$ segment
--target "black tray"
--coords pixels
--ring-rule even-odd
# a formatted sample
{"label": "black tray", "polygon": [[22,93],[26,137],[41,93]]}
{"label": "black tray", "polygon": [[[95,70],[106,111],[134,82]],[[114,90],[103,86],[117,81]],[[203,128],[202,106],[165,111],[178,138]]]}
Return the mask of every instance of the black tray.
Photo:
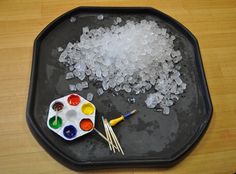
{"label": "black tray", "polygon": [[[158,167],[170,166],[181,160],[200,139],[206,130],[211,118],[212,112],[212,106],[203,69],[198,43],[193,34],[177,21],[163,13],[157,10],[151,8],[87,7],[79,7],[64,14],[48,25],[38,36],[35,40],[33,54],[33,61],[27,109],[26,113],[28,125],[38,141],[54,158],[71,169],[78,170],[96,168],[103,168],[123,166],[132,167],[159,166]],[[57,47],[64,46],[70,41],[74,42],[79,39],[82,32],[82,27],[87,26],[94,28],[101,26],[111,26],[113,21],[118,16],[122,17],[123,21],[127,19],[138,21],[142,19],[153,20],[157,22],[171,33],[176,35],[175,48],[181,50],[183,57],[181,64],[182,68],[181,71],[183,80],[187,83],[187,89],[183,96],[171,109],[171,113],[167,116],[162,114],[151,109],[147,109],[144,103],[145,95],[140,95],[136,97],[137,103],[130,105],[127,101],[128,94],[123,93],[117,97],[108,92],[102,96],[97,96],[95,89],[94,84],[90,84],[90,88],[78,93],[84,98],[89,91],[95,93],[95,98],[93,101],[97,109],[96,125],[97,129],[103,131],[101,123],[101,116],[103,115],[109,119],[120,114],[131,110],[135,108],[139,110],[137,114],[114,128],[126,155],[114,154],[109,151],[107,143],[93,132],[78,139],[71,142],[67,142],[53,132],[48,129],[46,124],[48,108],[51,101],[62,96],[69,94],[68,84],[75,82],[65,80],[65,67],[58,62],[58,56]],[[104,20],[98,21],[96,16],[100,14],[104,14]],[[69,20],[72,15],[78,19],[73,24]]]}

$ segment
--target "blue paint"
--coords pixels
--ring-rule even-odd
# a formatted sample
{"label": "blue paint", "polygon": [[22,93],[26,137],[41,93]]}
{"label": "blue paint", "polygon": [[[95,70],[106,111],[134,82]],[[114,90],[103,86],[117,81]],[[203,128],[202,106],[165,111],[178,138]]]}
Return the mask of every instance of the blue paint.
{"label": "blue paint", "polygon": [[77,130],[73,125],[69,125],[65,127],[63,131],[63,133],[66,138],[70,139],[76,136],[77,132]]}

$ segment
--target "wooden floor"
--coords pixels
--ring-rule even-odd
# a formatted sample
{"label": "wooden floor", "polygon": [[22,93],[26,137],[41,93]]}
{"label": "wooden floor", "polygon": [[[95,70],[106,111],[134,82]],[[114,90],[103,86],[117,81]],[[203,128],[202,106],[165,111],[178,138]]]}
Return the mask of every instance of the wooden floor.
{"label": "wooden floor", "polygon": [[112,173],[123,174],[160,173],[185,174],[196,173],[200,174],[212,173],[233,174],[236,170],[236,0],[171,0],[167,1],[163,0],[92,0],[0,0],[0,119],[0,174],[11,174],[15,173],[30,174],[40,173],[41,174],[63,174],[76,173],[61,165],[49,156],[36,141],[31,134],[27,126],[25,116],[25,111],[31,67],[32,55],[32,45],[35,38],[40,31],[50,22],[58,16],[69,10],[78,6],[150,6],[158,9],[168,14],[178,20],[194,33],[200,44],[203,61],[209,87],[213,103],[214,109],[213,119],[205,136],[191,154],[183,161],[175,167],[168,169],[151,168],[141,169],[120,169],[83,172],[84,173],[98,173],[105,174]]}

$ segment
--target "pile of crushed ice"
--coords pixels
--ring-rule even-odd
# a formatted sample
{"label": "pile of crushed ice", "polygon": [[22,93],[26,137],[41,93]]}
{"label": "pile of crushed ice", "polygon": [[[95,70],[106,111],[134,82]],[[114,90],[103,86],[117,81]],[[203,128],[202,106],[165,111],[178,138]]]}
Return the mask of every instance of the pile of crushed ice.
{"label": "pile of crushed ice", "polygon": [[[105,28],[101,27],[96,29],[89,29],[88,27],[84,27],[80,40],[74,43],[69,42],[65,49],[60,48],[61,55],[60,53],[59,61],[67,66],[70,72],[67,72],[66,79],[70,79],[76,77],[83,81],[87,76],[89,81],[101,81],[101,86],[97,91],[99,95],[101,95],[110,88],[117,92],[121,90],[131,93],[137,94],[142,93],[147,93],[152,87],[156,92],[147,94],[147,98],[145,102],[148,108],[162,108],[164,114],[169,114],[170,110],[169,107],[180,98],[178,97],[186,88],[186,83],[182,82],[179,71],[180,67],[178,64],[182,58],[180,50],[174,50],[174,44],[175,36],[169,34],[165,28],[160,28],[156,22],[144,20],[137,22],[127,20],[123,26],[116,25],[121,22],[121,18],[117,18],[114,23],[110,28]],[[71,90],[78,90],[80,91],[88,87],[88,83],[86,81],[70,86]]]}

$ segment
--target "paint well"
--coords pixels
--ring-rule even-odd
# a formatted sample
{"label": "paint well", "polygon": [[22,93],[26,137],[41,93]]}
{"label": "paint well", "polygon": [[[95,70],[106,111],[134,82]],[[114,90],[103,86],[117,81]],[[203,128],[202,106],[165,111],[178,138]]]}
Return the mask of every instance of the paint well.
{"label": "paint well", "polygon": [[83,104],[81,109],[82,111],[85,115],[92,115],[90,114],[94,113],[95,109],[93,105],[90,103],[86,103],[84,104]]}

